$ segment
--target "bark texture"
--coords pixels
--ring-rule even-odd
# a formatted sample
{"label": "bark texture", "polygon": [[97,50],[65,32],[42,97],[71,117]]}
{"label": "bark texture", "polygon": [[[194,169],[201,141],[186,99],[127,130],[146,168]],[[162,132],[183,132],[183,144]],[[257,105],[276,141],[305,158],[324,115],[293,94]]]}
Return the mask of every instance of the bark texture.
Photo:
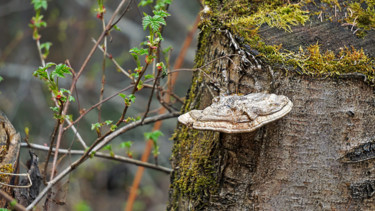
{"label": "bark texture", "polygon": [[[375,91],[373,86],[365,82],[366,77],[360,74],[348,73],[333,77],[323,77],[300,74],[293,69],[280,68],[279,64],[271,64],[257,56],[257,51],[247,46],[241,46],[241,37],[232,34],[230,29],[212,28],[203,28],[200,37],[197,55],[197,66],[203,68],[195,73],[183,112],[193,109],[203,109],[209,105],[213,95],[240,93],[266,92],[287,96],[294,104],[292,111],[281,119],[266,125],[253,133],[231,134],[194,130],[179,124],[174,137],[175,142],[172,159],[174,170],[171,179],[170,199],[169,210],[375,210],[375,164],[373,159],[375,155]],[[316,19],[309,27],[298,28],[296,33],[286,33],[264,27],[260,30],[266,38],[272,35],[274,44],[300,42],[296,37],[301,36],[312,38],[322,26]],[[335,48],[351,42],[357,47],[366,47],[368,40],[374,40],[374,34],[370,34],[364,41],[354,35],[342,38],[333,33],[336,29],[332,27],[332,34],[326,33],[319,34],[319,40],[330,40]],[[374,55],[375,51],[372,45],[365,49],[369,55]],[[327,50],[331,47],[324,45]]]}

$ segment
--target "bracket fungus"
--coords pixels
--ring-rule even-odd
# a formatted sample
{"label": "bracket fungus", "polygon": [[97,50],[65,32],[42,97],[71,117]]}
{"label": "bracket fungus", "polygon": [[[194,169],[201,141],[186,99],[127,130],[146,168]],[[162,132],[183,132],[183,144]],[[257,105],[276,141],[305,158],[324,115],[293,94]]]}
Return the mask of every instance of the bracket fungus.
{"label": "bracket fungus", "polygon": [[195,129],[217,131],[227,133],[244,133],[251,132],[261,127],[266,124],[281,118],[291,111],[293,104],[286,96],[273,94],[259,93],[253,93],[241,96],[235,95],[215,97],[212,104],[203,110],[193,110],[178,117],[178,121]]}

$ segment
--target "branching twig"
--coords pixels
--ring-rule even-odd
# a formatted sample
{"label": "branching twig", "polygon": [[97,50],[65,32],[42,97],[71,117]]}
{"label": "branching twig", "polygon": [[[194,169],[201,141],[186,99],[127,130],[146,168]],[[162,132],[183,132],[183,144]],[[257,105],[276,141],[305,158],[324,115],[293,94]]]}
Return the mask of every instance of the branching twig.
{"label": "branching twig", "polygon": [[[43,189],[32,203],[25,209],[30,210],[45,196],[45,195],[52,187],[52,186],[58,182],[77,167],[83,163],[88,157],[89,154],[93,151],[97,151],[107,144],[116,137],[123,133],[141,125],[140,121],[136,121],[120,128],[111,134],[106,137],[103,141],[92,150],[87,150],[81,157],[81,158],[76,161],[66,168],[59,174],[51,180],[49,181],[47,186]],[[146,124],[178,116],[181,113],[177,112],[174,112],[176,113],[171,113],[159,115],[152,117],[146,118],[144,122],[144,124]],[[60,149],[55,149],[58,150]]]}

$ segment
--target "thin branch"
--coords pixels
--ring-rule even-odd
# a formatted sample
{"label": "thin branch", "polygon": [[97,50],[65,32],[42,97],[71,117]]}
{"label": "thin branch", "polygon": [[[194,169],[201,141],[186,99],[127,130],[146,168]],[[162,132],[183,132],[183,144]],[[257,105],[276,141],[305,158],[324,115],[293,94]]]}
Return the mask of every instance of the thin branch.
{"label": "thin branch", "polygon": [[[99,144],[92,150],[85,151],[85,152],[81,157],[81,158],[77,160],[65,169],[59,174],[51,180],[49,181],[47,185],[39,194],[36,198],[26,209],[29,210],[33,209],[33,208],[45,195],[52,187],[54,185],[80,165],[87,159],[89,154],[93,151],[97,151],[107,144],[116,137],[123,133],[135,128],[136,127],[141,125],[141,121],[136,121],[120,128],[111,134],[109,135]],[[175,113],[171,113],[159,115],[152,117],[146,118],[144,122],[144,124],[146,124],[166,119],[175,117],[179,115],[181,113],[177,112],[173,112]]]}
{"label": "thin branch", "polygon": [[[105,87],[105,83],[106,75],[105,77],[106,63],[107,45],[107,36],[104,37],[103,46],[104,50],[103,55],[102,68],[102,72],[101,87],[100,92],[99,101],[102,101],[103,99],[104,91]],[[102,104],[101,104],[97,107],[98,113],[98,122],[101,122],[101,112]],[[101,136],[101,132],[102,128],[101,126],[97,131],[99,137]],[[105,22],[103,17],[102,19],[103,31],[105,30]]]}
{"label": "thin branch", "polygon": [[[113,56],[107,53],[109,52],[104,51],[104,49],[99,45],[98,47],[102,52],[106,54],[107,57],[111,60],[118,70],[119,70],[129,78],[133,81],[134,80],[132,76],[118,64],[116,60],[112,57]],[[92,40],[95,44],[97,42],[96,40],[92,38]]]}
{"label": "thin branch", "polygon": [[[110,154],[101,152],[97,152],[93,155],[96,157],[99,157],[107,159],[112,160],[123,162],[136,165],[160,171],[169,174],[172,172],[172,169],[166,167],[160,166],[150,163],[126,157],[118,155],[111,156]],[[86,152],[83,150],[75,150],[63,149],[59,149],[59,153],[61,154],[82,155]],[[21,147],[27,147],[39,150],[47,151],[49,148],[45,146],[37,144],[30,144],[30,146],[27,145],[27,143],[21,143]],[[55,152],[55,148],[53,148],[54,153]]]}
{"label": "thin branch", "polygon": [[158,70],[158,72],[152,88],[150,96],[148,102],[147,106],[146,111],[142,118],[141,123],[142,124],[144,120],[147,116],[150,109],[150,107],[152,99],[154,92],[157,82],[158,81],[160,77],[160,72],[161,74],[162,70]]}
{"label": "thin branch", "polygon": [[38,39],[37,38],[36,42],[39,56],[43,67],[45,66],[45,60],[44,60],[42,52],[40,46],[40,40]]}

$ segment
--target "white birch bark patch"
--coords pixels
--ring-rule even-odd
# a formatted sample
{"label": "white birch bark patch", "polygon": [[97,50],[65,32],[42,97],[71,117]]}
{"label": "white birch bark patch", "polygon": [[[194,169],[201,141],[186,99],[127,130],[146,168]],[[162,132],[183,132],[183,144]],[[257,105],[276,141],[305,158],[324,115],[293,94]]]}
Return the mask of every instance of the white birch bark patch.
{"label": "white birch bark patch", "polygon": [[261,93],[254,93],[243,96],[234,95],[217,97],[213,99],[213,104],[203,110],[193,110],[178,117],[178,121],[185,125],[193,127],[195,129],[217,131],[227,133],[242,133],[251,132],[266,124],[281,118],[291,111],[293,104],[286,96],[280,95]]}

